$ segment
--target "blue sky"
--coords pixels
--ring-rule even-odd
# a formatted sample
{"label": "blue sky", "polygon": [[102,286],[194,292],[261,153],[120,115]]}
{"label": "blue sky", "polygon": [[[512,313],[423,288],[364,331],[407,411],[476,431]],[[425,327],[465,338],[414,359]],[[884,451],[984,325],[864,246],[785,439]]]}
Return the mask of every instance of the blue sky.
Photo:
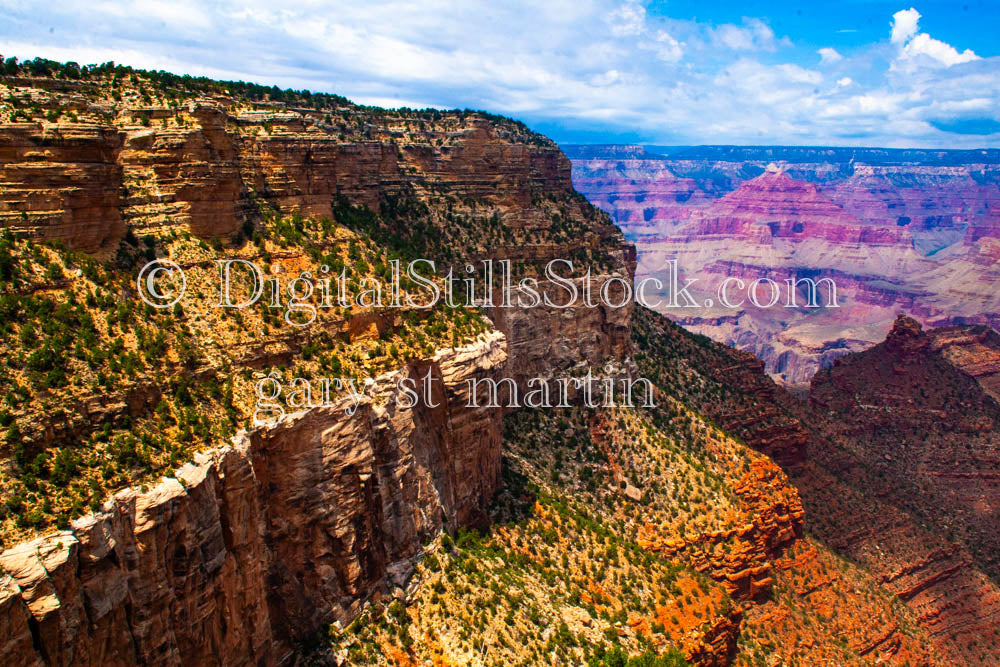
{"label": "blue sky", "polygon": [[514,116],[563,143],[638,142],[657,144],[725,144],[873,145],[901,147],[1000,147],[1000,3],[902,1],[761,2],[553,0],[546,2],[330,2],[322,0],[228,2],[72,0],[50,3],[0,0],[0,54],[92,63],[110,60],[134,66],[339,93],[359,102],[389,106],[479,108]]}

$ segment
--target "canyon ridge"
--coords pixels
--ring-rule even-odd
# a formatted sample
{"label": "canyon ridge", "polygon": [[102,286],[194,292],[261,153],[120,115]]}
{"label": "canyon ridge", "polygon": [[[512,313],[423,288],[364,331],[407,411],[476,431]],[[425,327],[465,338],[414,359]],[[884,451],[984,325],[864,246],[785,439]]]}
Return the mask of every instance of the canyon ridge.
{"label": "canyon ridge", "polygon": [[[805,387],[817,370],[845,353],[867,349],[885,337],[899,311],[928,325],[981,324],[997,327],[1000,302],[994,286],[1000,274],[1000,150],[915,150],[864,148],[704,146],[700,147],[565,146],[573,165],[574,186],[596,205],[608,212],[638,249],[637,277],[664,276],[670,260],[676,259],[682,278],[698,280],[690,290],[699,306],[692,308],[665,307],[660,311],[690,329],[751,352],[764,361],[767,372],[784,384]],[[808,284],[800,283],[792,309],[785,291],[773,308],[756,307],[745,292],[730,289],[732,308],[722,307],[716,290],[729,277],[746,283],[769,278],[784,287],[787,280],[833,280],[839,308],[828,308],[828,284],[820,283],[818,308],[805,308]],[[764,284],[757,303],[770,303],[773,291]]]}

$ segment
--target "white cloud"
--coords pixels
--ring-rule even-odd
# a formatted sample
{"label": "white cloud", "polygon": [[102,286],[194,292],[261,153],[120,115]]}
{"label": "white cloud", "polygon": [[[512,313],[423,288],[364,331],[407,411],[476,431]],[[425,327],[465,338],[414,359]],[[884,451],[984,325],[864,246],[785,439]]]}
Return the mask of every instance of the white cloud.
{"label": "white cloud", "polygon": [[642,0],[569,0],[493,2],[387,0],[358,3],[311,0],[281,7],[268,0],[231,0],[203,4],[182,0],[173,14],[161,3],[142,13],[117,0],[65,0],[42,11],[30,0],[0,0],[0,50],[6,56],[41,56],[84,63],[112,60],[141,67],[338,93],[365,104],[481,108],[518,117],[565,140],[575,132],[632,133],[651,143],[768,143],[981,146],[983,136],[956,134],[940,129],[990,127],[983,119],[1000,119],[1000,58],[980,58],[919,32],[919,13],[908,9],[893,16],[892,45],[853,46],[848,59],[829,46],[814,52],[781,48],[791,43],[758,18],[725,25],[668,19]]}
{"label": "white cloud", "polygon": [[656,45],[655,49],[659,58],[665,62],[676,62],[680,60],[684,52],[683,45],[674,38],[667,32],[661,30],[657,32],[656,41]]}
{"label": "white cloud", "polygon": [[773,30],[761,20],[756,18],[744,19],[744,26],[738,26],[731,24],[725,24],[710,31],[714,42],[720,45],[733,50],[744,51],[762,50],[767,51],[775,51],[778,45]]}
{"label": "white cloud", "polygon": [[820,56],[821,60],[821,64],[833,64],[842,60],[843,56],[833,48],[829,47],[819,48],[817,52]]}
{"label": "white cloud", "polygon": [[608,70],[608,71],[594,76],[591,80],[592,85],[601,87],[613,84],[619,81],[620,77],[618,70]]}
{"label": "white cloud", "polygon": [[891,42],[895,44],[901,44],[905,42],[917,33],[917,27],[918,21],[921,16],[919,12],[913,8],[905,10],[900,10],[893,15],[893,20],[891,26]]}
{"label": "white cloud", "polygon": [[919,33],[906,43],[902,50],[902,57],[911,59],[926,56],[946,66],[951,66],[957,64],[971,61],[980,58],[972,50],[966,49],[960,53],[953,47],[944,42],[931,38],[927,33]]}
{"label": "white cloud", "polygon": [[645,8],[636,2],[627,2],[609,13],[609,21],[611,32],[614,36],[620,37],[635,36],[641,34],[645,28]]}
{"label": "white cloud", "polygon": [[931,37],[926,33],[918,33],[918,22],[921,16],[914,8],[896,12],[893,17],[890,41],[900,46],[899,56],[902,61],[916,61],[926,64],[950,66],[975,60],[979,58],[972,50],[966,49],[961,53],[949,44]]}

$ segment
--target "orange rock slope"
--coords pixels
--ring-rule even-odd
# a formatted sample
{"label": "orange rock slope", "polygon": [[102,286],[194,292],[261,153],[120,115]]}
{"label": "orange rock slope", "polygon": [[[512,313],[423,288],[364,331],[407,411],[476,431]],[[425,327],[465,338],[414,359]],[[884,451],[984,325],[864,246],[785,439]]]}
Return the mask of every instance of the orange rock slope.
{"label": "orange rock slope", "polygon": [[[806,531],[828,565],[846,557],[852,565],[838,566],[841,581],[828,586],[818,582],[819,590],[846,590],[854,590],[856,596],[839,602],[838,617],[844,619],[851,647],[902,656],[913,652],[898,634],[877,644],[864,627],[864,590],[875,590],[906,603],[914,626],[931,641],[938,664],[990,665],[1000,659],[1000,636],[995,632],[1000,590],[992,578],[996,568],[995,449],[997,404],[991,393],[998,348],[996,334],[983,327],[954,327],[925,331],[913,320],[901,316],[887,340],[866,353],[847,356],[815,378],[808,404],[786,394],[760,372],[758,362],[717,344],[703,344],[660,320],[659,329],[670,334],[664,357],[679,355],[685,369],[695,368],[695,377],[718,383],[719,391],[689,390],[684,397],[721,424],[732,415],[750,412],[804,444],[807,455],[787,465],[789,476],[803,500]],[[794,609],[826,595],[811,589],[810,565],[805,561],[790,566],[785,577],[800,578],[809,594],[795,597]],[[774,433],[769,427],[759,425],[741,430],[749,445],[764,448]],[[640,311],[639,341],[646,337],[645,311]],[[887,621],[910,633],[904,613],[901,621]],[[816,634],[799,627],[799,638]],[[752,624],[757,616],[749,614],[745,623]]]}

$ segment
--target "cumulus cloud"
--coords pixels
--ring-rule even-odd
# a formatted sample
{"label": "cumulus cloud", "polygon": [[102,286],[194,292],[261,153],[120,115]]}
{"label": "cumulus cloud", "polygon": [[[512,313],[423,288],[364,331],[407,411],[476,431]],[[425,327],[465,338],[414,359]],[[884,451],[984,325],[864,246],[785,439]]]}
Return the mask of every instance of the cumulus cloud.
{"label": "cumulus cloud", "polygon": [[971,61],[980,58],[972,50],[966,49],[961,53],[954,47],[942,41],[932,38],[926,33],[918,33],[918,22],[921,16],[917,10],[911,8],[896,12],[893,16],[890,38],[891,43],[900,45],[900,59],[906,61],[921,60],[926,63],[948,66]]}
{"label": "cumulus cloud", "polygon": [[895,13],[891,24],[891,42],[895,44],[900,44],[904,43],[916,34],[918,21],[921,16],[919,12],[913,8],[902,10]]}
{"label": "cumulus cloud", "polygon": [[842,60],[843,56],[833,48],[829,47],[819,48],[817,52],[820,56],[821,60],[821,64],[831,64],[836,63]]}
{"label": "cumulus cloud", "polygon": [[775,51],[779,44],[774,32],[765,22],[757,18],[749,18],[744,20],[744,26],[739,26],[731,24],[725,24],[711,30],[712,37],[716,44],[736,51],[752,51],[756,50]]}
{"label": "cumulus cloud", "polygon": [[562,141],[626,136],[651,143],[768,143],[969,146],[1000,143],[1000,134],[991,134],[1000,119],[1000,60],[961,51],[918,30],[919,13],[912,9],[893,14],[890,42],[853,47],[849,58],[828,47],[816,51],[788,48],[791,42],[758,17],[727,25],[671,19],[641,0],[551,0],[547,3],[444,0],[339,3],[323,0],[280,6],[268,0],[224,0],[214,3],[157,0],[141,13],[120,0],[65,0],[41,10],[30,0],[0,0],[0,50],[6,56],[41,56],[84,63],[112,60],[140,67],[339,93],[358,102],[385,106],[482,108],[520,118]]}
{"label": "cumulus cloud", "polygon": [[972,50],[966,49],[961,53],[955,48],[939,40],[932,38],[927,33],[919,33],[906,43],[902,51],[902,57],[909,59],[925,56],[946,66],[972,61],[980,58]]}

